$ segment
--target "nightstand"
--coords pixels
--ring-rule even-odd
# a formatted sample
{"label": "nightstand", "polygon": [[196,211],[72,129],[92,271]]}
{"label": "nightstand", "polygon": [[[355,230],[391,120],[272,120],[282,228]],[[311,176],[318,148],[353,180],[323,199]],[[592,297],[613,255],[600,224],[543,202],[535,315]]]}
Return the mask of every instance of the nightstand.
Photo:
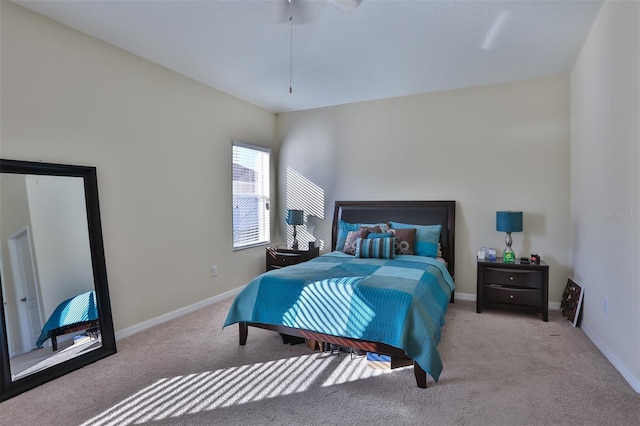
{"label": "nightstand", "polygon": [[487,307],[496,308],[508,308],[525,311],[541,313],[543,321],[548,321],[548,282],[549,266],[541,260],[539,264],[522,264],[517,261],[513,263],[504,263],[500,258],[494,261],[484,260],[477,260],[477,313],[481,313],[483,308]]}
{"label": "nightstand", "polygon": [[300,250],[284,249],[269,247],[266,250],[266,270],[269,271],[274,269],[278,269],[310,260],[318,256],[319,256],[319,248],[311,246],[312,242],[310,244],[309,250]]}

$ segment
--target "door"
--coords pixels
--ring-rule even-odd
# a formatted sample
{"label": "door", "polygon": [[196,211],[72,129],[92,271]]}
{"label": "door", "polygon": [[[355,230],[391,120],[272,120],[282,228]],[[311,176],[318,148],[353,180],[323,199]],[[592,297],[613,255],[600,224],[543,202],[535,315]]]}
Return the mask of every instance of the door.
{"label": "door", "polygon": [[[7,311],[8,307],[7,298],[4,285],[0,285],[2,293],[2,298],[4,305],[5,320],[5,324],[9,323],[8,322],[8,315],[9,315]],[[2,262],[3,257],[2,256],[2,248],[0,245],[0,284],[6,283]],[[7,330],[8,337],[7,342],[8,347],[9,357],[13,357],[14,353],[12,341],[13,340],[10,335],[9,335],[11,331]]]}
{"label": "door", "polygon": [[36,342],[40,334],[43,323],[42,324],[38,287],[31,247],[31,241],[28,227],[9,238],[9,248],[18,309],[20,320],[20,327],[22,339],[22,348],[24,353],[36,348]]}

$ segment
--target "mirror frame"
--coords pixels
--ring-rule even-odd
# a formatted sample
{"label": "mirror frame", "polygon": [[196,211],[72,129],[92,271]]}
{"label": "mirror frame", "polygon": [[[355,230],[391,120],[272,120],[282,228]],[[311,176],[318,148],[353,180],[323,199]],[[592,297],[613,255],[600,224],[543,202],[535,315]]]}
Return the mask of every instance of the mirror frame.
{"label": "mirror frame", "polygon": [[82,177],[84,181],[84,189],[93,274],[102,341],[102,346],[71,359],[13,381],[11,377],[11,370],[9,360],[7,331],[5,322],[4,299],[0,291],[0,401],[3,401],[96,361],[116,353],[116,343],[108,289],[105,258],[98,195],[96,167],[0,159],[0,173]]}

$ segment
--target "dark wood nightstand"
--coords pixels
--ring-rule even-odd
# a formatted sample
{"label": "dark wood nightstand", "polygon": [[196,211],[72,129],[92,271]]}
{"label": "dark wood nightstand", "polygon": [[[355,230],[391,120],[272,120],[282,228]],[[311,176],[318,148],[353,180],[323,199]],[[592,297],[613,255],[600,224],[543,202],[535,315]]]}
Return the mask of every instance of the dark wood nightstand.
{"label": "dark wood nightstand", "polygon": [[548,321],[548,282],[549,266],[541,260],[539,264],[520,264],[517,259],[515,263],[503,263],[500,258],[494,261],[484,260],[477,260],[477,313],[481,313],[484,307],[510,308],[525,311],[541,313],[543,321]]}
{"label": "dark wood nightstand", "polygon": [[319,256],[319,248],[310,246],[308,250],[298,250],[284,249],[269,247],[266,250],[266,269],[267,271],[281,268],[307,261]]}

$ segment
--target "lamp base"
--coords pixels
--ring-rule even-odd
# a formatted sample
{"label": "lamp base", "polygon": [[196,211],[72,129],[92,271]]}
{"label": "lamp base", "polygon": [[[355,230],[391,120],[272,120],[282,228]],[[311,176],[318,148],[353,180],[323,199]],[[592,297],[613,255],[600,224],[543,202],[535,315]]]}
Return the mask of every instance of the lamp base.
{"label": "lamp base", "polygon": [[507,232],[505,239],[506,248],[503,252],[503,262],[506,263],[514,263],[515,261],[515,254],[511,248],[512,241],[511,234],[510,232]]}
{"label": "lamp base", "polygon": [[506,234],[505,241],[506,247],[505,251],[513,252],[511,248],[512,241],[511,232],[507,232]]}
{"label": "lamp base", "polygon": [[299,246],[299,244],[297,238],[296,225],[293,225],[293,235],[292,246],[292,250],[298,250]]}

